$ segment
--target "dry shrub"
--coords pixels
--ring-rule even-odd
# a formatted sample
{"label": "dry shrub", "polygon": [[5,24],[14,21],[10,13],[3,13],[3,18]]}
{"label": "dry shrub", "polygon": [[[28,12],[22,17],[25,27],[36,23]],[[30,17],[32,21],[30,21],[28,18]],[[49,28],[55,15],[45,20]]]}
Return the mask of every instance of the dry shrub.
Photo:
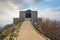
{"label": "dry shrub", "polygon": [[38,20],[38,25],[39,25],[41,30],[40,31],[46,36],[53,40],[60,40],[60,29],[56,23],[56,21],[53,22],[48,19],[44,20],[46,21]]}

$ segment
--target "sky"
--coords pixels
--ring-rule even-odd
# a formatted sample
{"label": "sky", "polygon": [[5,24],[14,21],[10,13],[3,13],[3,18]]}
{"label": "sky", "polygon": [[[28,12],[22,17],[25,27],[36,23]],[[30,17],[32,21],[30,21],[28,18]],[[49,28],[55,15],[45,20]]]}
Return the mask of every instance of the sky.
{"label": "sky", "polygon": [[55,20],[60,20],[60,0],[0,0],[0,26],[4,26],[4,25],[13,23],[13,18],[18,18],[19,16],[19,11],[23,10],[27,10],[30,9],[34,11],[38,11],[38,17],[47,18],[49,18]]}

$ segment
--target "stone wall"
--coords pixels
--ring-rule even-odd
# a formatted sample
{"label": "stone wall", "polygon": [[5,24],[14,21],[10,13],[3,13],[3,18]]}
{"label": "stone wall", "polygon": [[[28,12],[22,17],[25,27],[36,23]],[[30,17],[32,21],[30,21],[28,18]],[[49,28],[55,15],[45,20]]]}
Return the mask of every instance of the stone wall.
{"label": "stone wall", "polygon": [[31,19],[32,17],[32,22],[36,22],[38,17],[37,15],[37,11],[33,11],[30,13],[32,14],[31,17],[32,15]]}
{"label": "stone wall", "polygon": [[[26,18],[26,11],[20,11],[19,16],[19,18],[13,18],[13,24],[17,24],[17,23],[25,20]],[[37,11],[31,11],[31,21],[33,22],[37,22],[38,16],[37,15]]]}
{"label": "stone wall", "polygon": [[26,16],[26,11],[20,11],[19,18],[25,18]]}
{"label": "stone wall", "polygon": [[21,19],[19,18],[13,18],[13,24],[17,24],[17,23],[21,22]]}

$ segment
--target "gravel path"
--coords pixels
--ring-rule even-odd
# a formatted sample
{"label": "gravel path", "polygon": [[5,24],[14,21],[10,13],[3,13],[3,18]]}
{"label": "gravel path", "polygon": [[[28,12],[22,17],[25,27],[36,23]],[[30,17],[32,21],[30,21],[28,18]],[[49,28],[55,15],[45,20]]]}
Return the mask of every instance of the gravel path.
{"label": "gravel path", "polygon": [[45,40],[42,36],[37,33],[32,26],[33,25],[29,22],[31,21],[24,21],[20,29],[19,35],[17,39],[18,40]]}

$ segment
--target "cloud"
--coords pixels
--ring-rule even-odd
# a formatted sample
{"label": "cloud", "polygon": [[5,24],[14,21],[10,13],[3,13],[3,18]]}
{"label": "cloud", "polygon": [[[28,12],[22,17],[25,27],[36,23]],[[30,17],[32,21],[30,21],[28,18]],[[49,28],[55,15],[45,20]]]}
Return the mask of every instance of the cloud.
{"label": "cloud", "polygon": [[32,3],[34,4],[35,2],[35,4],[45,1],[43,0],[10,0],[14,3],[16,4],[25,3],[29,3],[27,4]]}
{"label": "cloud", "polygon": [[[44,2],[44,0],[0,0],[0,2],[6,3],[7,7],[9,4],[10,6],[13,5],[18,6],[17,7],[19,10],[28,8],[34,5],[36,5],[42,2]],[[13,6],[13,7],[14,7],[15,6]]]}
{"label": "cloud", "polygon": [[24,0],[11,0],[12,3],[17,4],[24,3]]}
{"label": "cloud", "polygon": [[56,13],[57,15],[57,11],[59,13],[60,12],[60,8],[48,8],[44,11],[49,12],[55,14]]}
{"label": "cloud", "polygon": [[39,5],[38,4],[45,1],[46,0],[28,0],[27,4],[28,2],[31,6],[35,5]]}
{"label": "cloud", "polygon": [[59,2],[60,0],[44,0],[48,2],[52,1]]}
{"label": "cloud", "polygon": [[45,0],[9,0],[9,2],[17,6],[19,10],[23,10],[27,8],[30,8],[32,6],[33,7],[34,5],[34,7],[38,4],[44,1]]}
{"label": "cloud", "polygon": [[[57,9],[53,8],[55,9],[49,8],[48,8],[44,10],[41,11],[41,10],[38,9],[40,8],[36,9],[38,8],[36,6],[42,2],[45,2],[45,0],[0,0],[0,26],[2,24],[3,25],[7,24],[12,23],[13,19],[13,18],[18,17],[19,17],[19,12],[20,10],[24,10],[29,9],[29,8],[33,10],[39,10],[40,11],[39,13],[41,14],[39,16],[43,17],[41,16],[45,17],[50,17],[54,16],[55,18],[54,14],[57,15],[60,13],[59,11],[60,9],[59,8]],[[47,15],[48,15],[49,16],[47,16]]]}
{"label": "cloud", "polygon": [[40,10],[39,13],[39,17],[48,18],[52,19],[53,20],[60,20],[59,17],[60,19],[60,8],[47,8],[43,10]]}
{"label": "cloud", "polygon": [[[13,4],[8,2],[4,3],[5,2],[0,2],[0,25],[3,26],[7,24],[8,24],[12,23],[13,19],[12,21],[13,18],[18,16],[18,11],[19,13],[18,8],[17,6]],[[13,17],[13,15],[14,15],[14,16]]]}
{"label": "cloud", "polygon": [[0,0],[0,2],[7,2],[7,0]]}
{"label": "cloud", "polygon": [[44,0],[34,0],[33,2],[36,4],[42,2],[44,2]]}

